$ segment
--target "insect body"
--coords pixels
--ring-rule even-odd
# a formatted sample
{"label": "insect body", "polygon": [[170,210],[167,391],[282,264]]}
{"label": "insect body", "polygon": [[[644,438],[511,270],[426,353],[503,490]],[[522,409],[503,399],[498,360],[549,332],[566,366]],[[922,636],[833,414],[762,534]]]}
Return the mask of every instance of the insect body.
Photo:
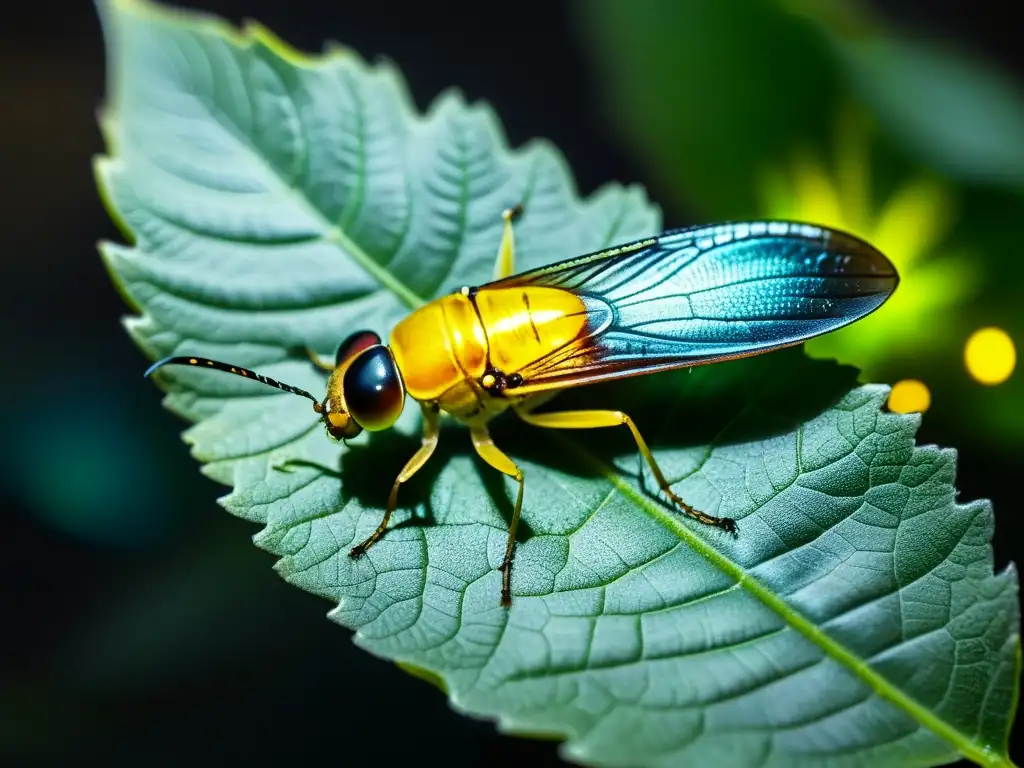
{"label": "insect body", "polygon": [[420,403],[423,414],[423,443],[394,481],[383,518],[373,533],[349,553],[358,558],[384,534],[397,503],[398,489],[428,461],[437,444],[442,410],[467,426],[476,452],[490,466],[516,480],[518,487],[502,570],[502,604],[511,602],[511,570],[516,530],[524,494],[524,474],[491,440],[487,422],[508,408],[533,426],[563,429],[627,426],[660,487],[680,510],[700,522],[734,532],[735,521],[697,511],[673,492],[633,420],[620,411],[533,412],[555,393],[572,386],[754,355],[798,343],[849,324],[878,308],[894,291],[899,280],[892,263],[868,244],[842,232],[791,222],[734,223],[680,230],[514,275],[513,211],[508,209],[493,282],[445,296],[420,307],[394,327],[387,345],[372,331],[355,332],[340,345],[333,365],[312,360],[330,373],[324,399],[240,367],[196,357],[169,357],[154,364],[145,375],[168,363],[213,367],[311,399],[331,438],[341,440],[392,426],[403,410],[407,396]]}

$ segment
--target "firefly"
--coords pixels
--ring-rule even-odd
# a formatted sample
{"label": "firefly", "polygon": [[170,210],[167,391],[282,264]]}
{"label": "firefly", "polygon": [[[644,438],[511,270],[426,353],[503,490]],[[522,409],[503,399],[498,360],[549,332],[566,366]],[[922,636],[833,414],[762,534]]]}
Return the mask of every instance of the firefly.
{"label": "firefly", "polygon": [[462,289],[424,304],[396,324],[386,342],[371,330],[357,331],[342,342],[332,363],[310,354],[312,362],[329,372],[324,399],[242,367],[193,356],[172,356],[154,363],[145,376],[167,364],[205,367],[241,376],[311,400],[331,439],[342,440],[393,426],[410,399],[422,409],[422,442],[394,481],[380,524],[365,540],[350,549],[350,557],[358,558],[386,534],[402,486],[429,461],[438,443],[442,413],[467,427],[474,450],[487,465],[515,480],[518,486],[501,570],[501,605],[510,606],[516,533],[526,486],[522,469],[492,441],[487,425],[507,410],[531,426],[554,429],[627,428],[661,490],[682,513],[703,524],[735,534],[736,521],[697,510],[673,491],[634,420],[619,410],[536,410],[554,396],[578,386],[746,357],[795,345],[853,323],[879,308],[897,288],[898,276],[892,262],[867,242],[837,230],[791,221],[754,221],[678,229],[516,274],[513,221],[522,208],[506,209],[492,282]]}

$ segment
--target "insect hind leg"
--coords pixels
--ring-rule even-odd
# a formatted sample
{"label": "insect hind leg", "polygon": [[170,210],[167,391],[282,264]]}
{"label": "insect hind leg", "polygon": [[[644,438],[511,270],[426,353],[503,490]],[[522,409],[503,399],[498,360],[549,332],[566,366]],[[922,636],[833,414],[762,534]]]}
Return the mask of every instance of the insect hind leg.
{"label": "insect hind leg", "polygon": [[493,468],[513,478],[518,484],[518,493],[509,527],[505,554],[499,569],[502,574],[501,604],[506,607],[511,606],[511,569],[516,538],[516,533],[522,505],[524,490],[524,476],[522,470],[502,451],[494,444],[485,426],[470,428],[471,438],[474,448],[480,457]]}
{"label": "insect hind leg", "polygon": [[558,429],[584,429],[608,427],[625,425],[629,428],[640,453],[650,468],[660,488],[677,507],[690,517],[704,524],[716,527],[731,533],[736,532],[736,522],[733,518],[715,516],[700,511],[688,504],[673,491],[641,434],[632,419],[622,411],[600,410],[589,410],[554,412],[535,414],[528,409],[520,407],[515,409],[518,416],[525,422],[535,426]]}
{"label": "insect hind leg", "polygon": [[312,349],[308,347],[304,347],[303,352],[305,355],[314,366],[323,371],[330,373],[334,371],[336,366],[333,361],[326,361],[322,358]]}
{"label": "insect hind leg", "polygon": [[502,239],[499,247],[494,269],[494,279],[498,280],[512,275],[515,269],[515,246],[512,222],[521,215],[523,210],[522,204],[517,204],[501,212],[504,222]]}

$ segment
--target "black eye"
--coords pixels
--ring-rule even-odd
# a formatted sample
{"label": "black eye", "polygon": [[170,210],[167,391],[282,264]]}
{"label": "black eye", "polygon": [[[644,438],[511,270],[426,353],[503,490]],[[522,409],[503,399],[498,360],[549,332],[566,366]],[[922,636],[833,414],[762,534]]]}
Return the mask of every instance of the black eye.
{"label": "black eye", "polygon": [[348,411],[356,422],[368,431],[382,430],[393,425],[403,410],[405,393],[402,380],[390,352],[386,347],[378,345],[360,352],[344,372],[343,387]]}
{"label": "black eye", "polygon": [[379,336],[372,331],[359,331],[352,334],[343,341],[336,352],[336,365],[340,365],[367,348],[381,344],[381,340]]}

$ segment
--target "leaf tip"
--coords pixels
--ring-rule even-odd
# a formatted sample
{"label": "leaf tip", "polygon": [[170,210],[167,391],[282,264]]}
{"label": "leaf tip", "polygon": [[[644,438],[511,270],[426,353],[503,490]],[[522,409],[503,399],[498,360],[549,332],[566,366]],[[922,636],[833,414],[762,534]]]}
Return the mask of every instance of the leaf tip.
{"label": "leaf tip", "polygon": [[443,677],[433,671],[412,663],[396,660],[395,665],[412,676],[425,681],[429,683],[446,695],[449,695],[449,689],[447,684]]}
{"label": "leaf tip", "polygon": [[451,86],[440,92],[435,98],[429,108],[426,115],[427,119],[443,116],[463,110],[467,109],[467,103],[465,95],[461,88],[455,86]]}
{"label": "leaf tip", "polygon": [[[92,164],[94,182],[101,202],[109,217],[126,241],[134,246],[137,240],[134,232],[120,210],[114,198],[111,176],[120,162],[118,158],[105,155],[93,155]],[[106,261],[107,255],[104,250],[104,245],[112,245],[104,241],[100,241],[97,246]]]}
{"label": "leaf tip", "polygon": [[117,121],[117,113],[113,106],[108,103],[104,103],[96,109],[95,117],[105,144],[109,155],[117,155],[117,146],[115,126]]}
{"label": "leaf tip", "polygon": [[[186,429],[181,434],[181,439],[189,448],[190,456],[201,465],[201,471],[206,477],[219,481],[219,474],[216,468],[210,469],[218,457],[214,454],[209,452],[205,447],[200,444],[200,438],[193,431],[193,429]],[[220,505],[220,498],[216,501]]]}
{"label": "leaf tip", "polygon": [[119,268],[119,261],[123,253],[120,246],[109,241],[101,240],[96,246],[101,258],[102,263],[115,289],[129,308],[136,312],[142,313],[144,311],[140,303],[134,296],[128,286]]}

